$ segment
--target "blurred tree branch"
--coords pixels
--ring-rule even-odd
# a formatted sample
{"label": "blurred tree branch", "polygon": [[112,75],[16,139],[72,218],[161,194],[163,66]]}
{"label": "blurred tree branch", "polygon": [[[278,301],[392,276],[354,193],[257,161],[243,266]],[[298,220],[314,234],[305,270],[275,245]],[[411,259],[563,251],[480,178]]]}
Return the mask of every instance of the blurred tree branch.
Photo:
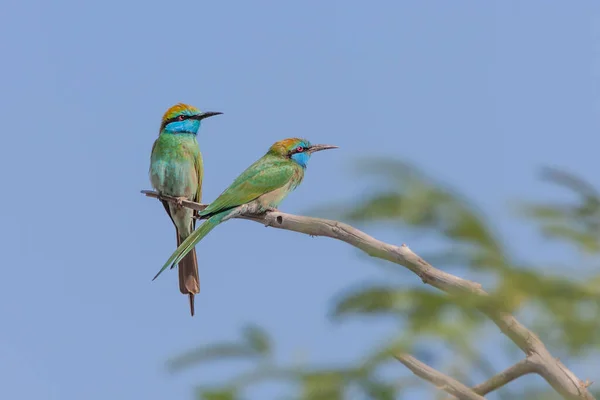
{"label": "blurred tree branch", "polygon": [[[568,399],[595,399],[587,389],[587,385],[579,379],[558,360],[553,357],[542,342],[534,333],[518,322],[514,316],[502,309],[497,301],[481,288],[480,284],[452,275],[435,268],[409,249],[406,245],[396,246],[382,242],[347,224],[331,220],[300,216],[274,211],[260,215],[244,214],[238,218],[251,220],[275,228],[289,230],[314,236],[325,236],[343,241],[373,256],[404,266],[420,277],[423,282],[450,294],[453,299],[472,305],[489,317],[525,354],[537,373],[545,379],[559,394]],[[201,210],[207,206],[185,200],[182,205],[197,210]],[[156,192],[141,191],[148,197],[160,198]],[[175,202],[176,199],[161,195],[162,200]]]}
{"label": "blurred tree branch", "polygon": [[484,382],[472,388],[474,392],[484,395],[493,391],[524,375],[536,372],[536,365],[527,358],[525,358],[512,366],[501,372]]}
{"label": "blurred tree branch", "polygon": [[393,356],[416,375],[434,384],[437,388],[455,396],[457,398],[461,400],[484,400],[484,398],[468,387],[452,378],[430,367],[412,356],[404,354],[398,354]]}

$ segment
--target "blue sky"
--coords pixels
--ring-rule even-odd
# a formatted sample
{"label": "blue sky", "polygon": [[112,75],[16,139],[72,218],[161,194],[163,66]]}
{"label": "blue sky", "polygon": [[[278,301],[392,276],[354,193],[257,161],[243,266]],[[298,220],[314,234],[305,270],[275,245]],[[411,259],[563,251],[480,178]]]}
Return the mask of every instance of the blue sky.
{"label": "blue sky", "polygon": [[[514,252],[526,258],[548,247],[527,228],[514,223],[508,207],[512,199],[557,195],[537,179],[536,169],[544,164],[565,167],[598,184],[600,6],[592,1],[402,2],[315,1],[295,2],[106,1],[102,2],[20,0],[5,3],[0,17],[2,149],[3,184],[1,237],[4,272],[0,284],[0,376],[0,399],[191,399],[193,385],[219,374],[202,368],[174,376],[165,372],[165,360],[193,346],[236,337],[243,322],[260,322],[275,335],[281,360],[290,361],[298,354],[315,361],[343,361],[359,356],[382,331],[381,327],[330,325],[326,319],[331,294],[379,272],[347,245],[264,228],[248,221],[232,221],[218,228],[198,246],[202,291],[196,302],[197,317],[189,318],[186,298],[179,294],[174,271],[149,282],[175,246],[174,228],[159,203],[138,193],[150,187],[147,174],[150,151],[164,111],[178,101],[225,114],[206,121],[198,137],[205,162],[204,200],[210,201],[276,140],[294,136],[341,146],[339,150],[317,154],[312,159],[303,184],[280,208],[297,214],[329,202],[359,196],[364,186],[352,166],[362,156],[390,156],[411,161],[465,193],[499,224],[502,233]],[[377,238],[402,243],[396,232],[370,230]],[[305,250],[318,254],[317,260],[303,260]]]}

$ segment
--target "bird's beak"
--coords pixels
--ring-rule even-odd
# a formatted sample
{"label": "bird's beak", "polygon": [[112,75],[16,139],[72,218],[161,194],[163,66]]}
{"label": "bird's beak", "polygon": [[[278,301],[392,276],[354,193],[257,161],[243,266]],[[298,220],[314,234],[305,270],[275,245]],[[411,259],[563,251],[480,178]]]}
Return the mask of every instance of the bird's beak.
{"label": "bird's beak", "polygon": [[312,145],[308,148],[308,152],[310,153],[314,153],[315,152],[330,149],[334,149],[339,147],[334,145],[329,145],[319,144],[317,145]]}
{"label": "bird's beak", "polygon": [[200,120],[217,115],[224,114],[221,112],[206,112],[199,114],[192,117],[193,119]]}

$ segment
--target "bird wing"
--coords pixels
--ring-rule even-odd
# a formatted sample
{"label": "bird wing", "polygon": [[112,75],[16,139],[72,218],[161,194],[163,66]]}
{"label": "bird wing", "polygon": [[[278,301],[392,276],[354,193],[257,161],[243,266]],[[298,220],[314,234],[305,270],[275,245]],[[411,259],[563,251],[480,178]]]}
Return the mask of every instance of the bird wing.
{"label": "bird wing", "polygon": [[250,202],[267,193],[280,188],[289,182],[289,181],[297,171],[293,163],[287,160],[275,159],[266,159],[263,157],[249,167],[215,200],[205,209],[198,214],[201,216],[209,216]]}
{"label": "bird wing", "polygon": [[[171,214],[168,202],[164,200],[160,200],[165,210],[172,222],[175,227],[176,227],[175,221],[174,220]],[[153,155],[159,139],[157,138],[154,142],[152,147],[151,154],[151,164],[152,162],[152,155]]]}
{"label": "bird wing", "polygon": [[[197,178],[198,182],[197,190],[194,197],[193,201],[200,204],[202,197],[203,170],[203,160],[201,152],[198,150],[194,156],[194,165]],[[192,228],[192,232],[195,228],[196,224],[196,219],[192,217],[192,223],[191,221]],[[196,209],[193,213],[194,217],[198,216],[198,211]]]}
{"label": "bird wing", "polygon": [[153,154],[158,141],[158,137],[154,142],[152,147],[151,154],[151,155]]}
{"label": "bird wing", "polygon": [[203,172],[203,159],[200,151],[198,150],[194,156],[194,166],[198,181],[197,190],[193,200],[195,202],[200,203],[202,198],[202,194]]}

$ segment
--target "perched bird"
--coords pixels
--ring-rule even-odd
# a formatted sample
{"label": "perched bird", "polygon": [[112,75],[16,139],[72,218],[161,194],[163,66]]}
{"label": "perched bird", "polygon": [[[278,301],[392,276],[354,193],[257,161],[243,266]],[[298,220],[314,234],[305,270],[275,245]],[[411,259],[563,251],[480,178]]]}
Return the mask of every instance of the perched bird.
{"label": "perched bird", "polygon": [[277,207],[284,198],[302,182],[307,165],[312,153],[323,150],[337,148],[332,145],[312,145],[308,140],[297,138],[290,138],[277,142],[272,145],[267,153],[244,171],[222,194],[205,209],[198,213],[198,217],[207,220],[183,242],[171,256],[154,278],[155,279],[170,265],[171,267],[194,251],[195,245],[215,227],[226,220],[244,212],[259,213],[268,211]]}
{"label": "perched bird", "polygon": [[[196,137],[197,133],[204,118],[222,114],[218,112],[201,112],[195,107],[184,104],[176,104],[167,110],[162,119],[159,136],[154,143],[152,149],[149,173],[152,186],[161,194],[197,202],[201,202],[203,171],[203,161]],[[194,295],[199,293],[199,279],[196,253],[194,249],[183,257],[179,258],[179,284],[181,293],[189,295],[190,309],[191,315],[194,316]],[[175,226],[178,246],[195,230],[195,211],[167,201],[162,201],[163,206]]]}

